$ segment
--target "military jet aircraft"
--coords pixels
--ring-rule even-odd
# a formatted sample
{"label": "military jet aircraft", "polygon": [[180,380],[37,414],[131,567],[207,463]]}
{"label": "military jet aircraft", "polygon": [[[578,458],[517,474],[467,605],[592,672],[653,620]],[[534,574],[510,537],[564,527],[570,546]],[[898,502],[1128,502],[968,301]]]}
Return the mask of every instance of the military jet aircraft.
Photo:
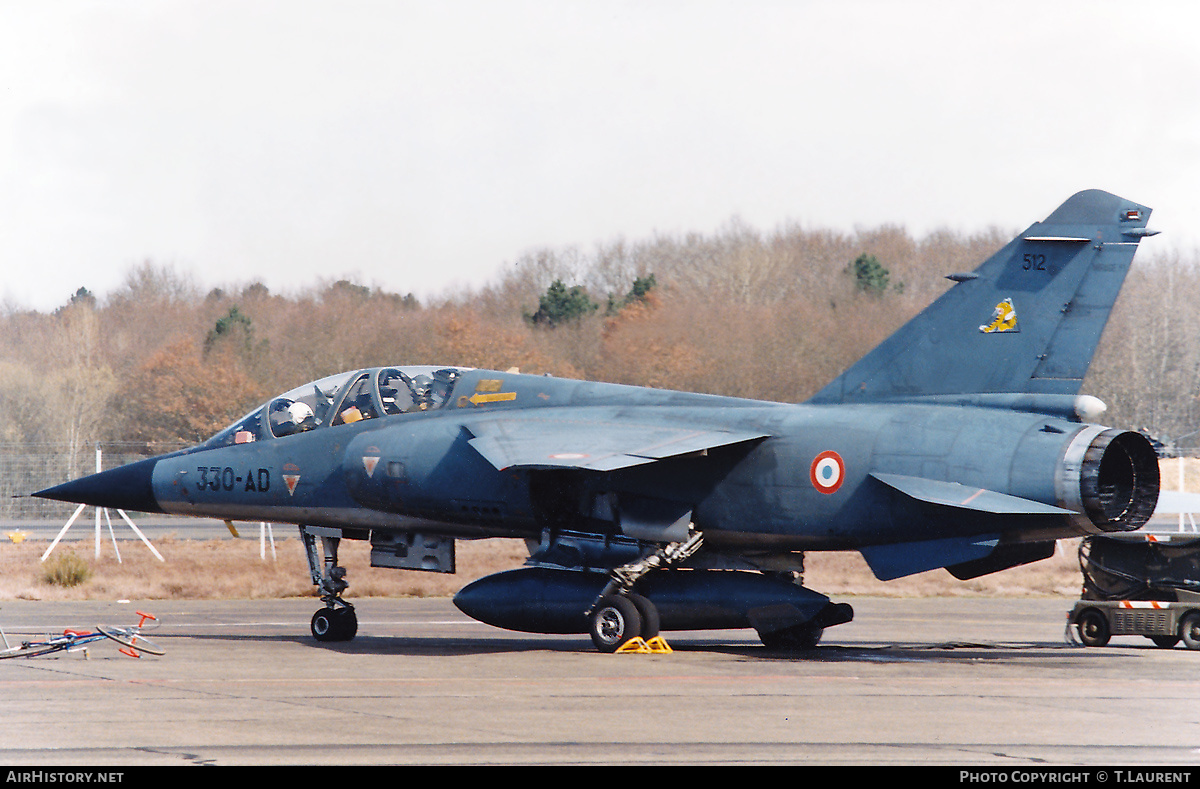
{"label": "military jet aircraft", "polygon": [[829,627],[851,620],[852,609],[802,585],[804,551],[857,550],[882,580],[943,567],[963,580],[1049,557],[1058,538],[1137,529],[1155,510],[1159,486],[1156,454],[1143,435],[1093,424],[1105,408],[1096,398],[1079,395],[1081,383],[1150,216],[1149,208],[1105,192],[1085,191],[1073,196],[970,273],[948,273],[953,287],[804,404],[786,404],[451,366],[397,366],[342,372],[275,397],[199,446],[102,472],[38,492],[36,496],[126,510],[298,524],[323,606],[312,618],[311,633],[319,640],[350,640],[357,631],[355,610],[342,596],[348,584],[337,558],[341,539],[369,541],[373,565],[454,573],[456,539],[523,537],[531,550],[527,565],[469,583],[454,599],[460,610],[486,623],[523,632],[588,634],[602,652],[670,630],[754,628],[768,647],[810,648]]}

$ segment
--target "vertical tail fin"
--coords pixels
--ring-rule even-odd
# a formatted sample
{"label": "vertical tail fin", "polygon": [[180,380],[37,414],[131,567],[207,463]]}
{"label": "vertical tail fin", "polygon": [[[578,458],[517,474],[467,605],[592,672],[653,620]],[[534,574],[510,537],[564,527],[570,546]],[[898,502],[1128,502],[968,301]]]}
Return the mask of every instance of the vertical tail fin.
{"label": "vertical tail fin", "polygon": [[812,398],[813,403],[865,402],[923,396],[986,393],[1077,394],[1141,238],[1153,234],[1145,229],[1151,209],[1105,192],[1090,189],[1072,196],[1045,220],[1031,226],[970,274],[950,275],[957,284]]}

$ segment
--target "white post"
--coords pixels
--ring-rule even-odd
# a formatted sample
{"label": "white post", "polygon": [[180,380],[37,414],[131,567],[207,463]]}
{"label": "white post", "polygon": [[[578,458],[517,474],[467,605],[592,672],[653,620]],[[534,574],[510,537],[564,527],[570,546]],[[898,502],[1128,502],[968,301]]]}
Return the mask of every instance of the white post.
{"label": "white post", "polygon": [[276,549],[273,537],[273,528],[271,524],[266,522],[260,522],[260,560],[265,561],[265,551],[266,541],[269,536],[271,546],[272,558],[277,561]]}
{"label": "white post", "polygon": [[85,508],[87,504],[79,504],[79,505],[55,538],[41,558],[43,563],[49,555]]}
{"label": "white post", "polygon": [[118,544],[113,531],[111,518],[107,509],[104,509],[104,514],[105,520],[110,537],[113,543],[115,553],[119,563],[123,563],[119,551]]}
{"label": "white post", "polygon": [[118,514],[124,519],[127,524],[156,557],[161,561],[165,562],[164,557],[160,554],[123,510],[117,510]]}
{"label": "white post", "polygon": [[[1184,471],[1184,458],[1181,454],[1178,458],[1178,473],[1179,489],[1180,493],[1185,492]],[[1178,532],[1184,532],[1184,513],[1180,512],[1178,515]]]}
{"label": "white post", "polygon": [[[95,558],[99,560],[101,549],[101,509],[104,515],[119,563],[123,563],[112,527],[112,522],[107,508],[96,507],[95,520]],[[44,562],[72,525],[87,505],[80,504],[42,556],[40,561]],[[160,553],[150,542],[123,510],[118,509],[117,512],[140,539],[159,560],[165,562],[164,558]],[[96,451],[96,473],[101,472],[102,454],[98,445]]]}
{"label": "white post", "polygon": [[[95,557],[98,561],[100,557],[101,547],[101,517],[100,508],[97,508],[95,515]],[[96,474],[101,471],[101,451],[98,445],[95,455]]]}

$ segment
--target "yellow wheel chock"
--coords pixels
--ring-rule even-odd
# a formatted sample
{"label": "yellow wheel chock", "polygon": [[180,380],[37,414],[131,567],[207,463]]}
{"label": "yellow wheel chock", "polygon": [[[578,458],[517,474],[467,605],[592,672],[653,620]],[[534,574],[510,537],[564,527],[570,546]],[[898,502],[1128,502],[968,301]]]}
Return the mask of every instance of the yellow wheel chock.
{"label": "yellow wheel chock", "polygon": [[661,636],[655,636],[646,642],[650,652],[658,654],[669,654],[673,651]]}
{"label": "yellow wheel chock", "polygon": [[639,636],[626,642],[616,650],[616,654],[669,654],[673,651],[661,636],[656,636],[647,641]]}

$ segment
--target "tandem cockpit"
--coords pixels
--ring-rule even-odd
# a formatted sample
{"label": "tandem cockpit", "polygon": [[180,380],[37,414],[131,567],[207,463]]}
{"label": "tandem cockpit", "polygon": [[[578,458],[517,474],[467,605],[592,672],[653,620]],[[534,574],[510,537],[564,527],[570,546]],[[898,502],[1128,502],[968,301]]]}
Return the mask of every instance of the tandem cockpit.
{"label": "tandem cockpit", "polygon": [[388,416],[439,409],[451,400],[456,382],[466,370],[462,367],[406,366],[373,368],[336,374],[301,386],[272,399],[208,440],[201,446],[216,447],[280,438],[303,432]]}

